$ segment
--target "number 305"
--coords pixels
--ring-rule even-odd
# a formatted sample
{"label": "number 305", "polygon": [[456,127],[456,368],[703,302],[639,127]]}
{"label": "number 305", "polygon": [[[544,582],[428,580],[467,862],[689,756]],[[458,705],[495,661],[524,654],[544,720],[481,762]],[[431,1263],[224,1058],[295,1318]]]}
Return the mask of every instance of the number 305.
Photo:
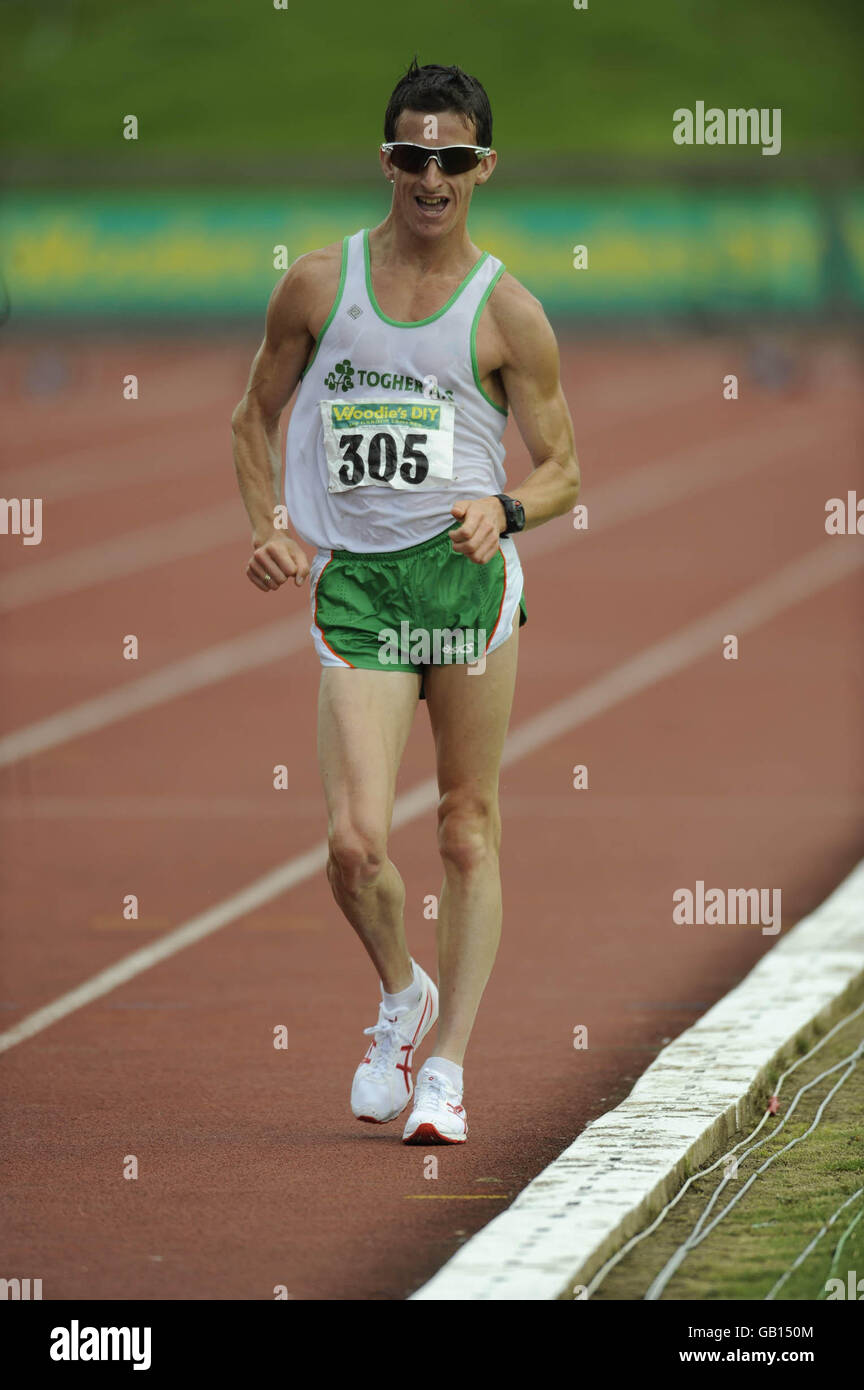
{"label": "number 305", "polygon": [[428,456],[415,446],[426,443],[427,434],[409,433],[404,438],[400,465],[397,440],[390,433],[382,432],[370,437],[366,462],[359,451],[365,437],[361,434],[343,434],[339,440],[339,448],[345,461],[338,471],[338,477],[345,487],[360,484],[367,470],[369,478],[386,483],[392,481],[398,466],[400,477],[407,483],[417,485],[423,482],[429,471]]}

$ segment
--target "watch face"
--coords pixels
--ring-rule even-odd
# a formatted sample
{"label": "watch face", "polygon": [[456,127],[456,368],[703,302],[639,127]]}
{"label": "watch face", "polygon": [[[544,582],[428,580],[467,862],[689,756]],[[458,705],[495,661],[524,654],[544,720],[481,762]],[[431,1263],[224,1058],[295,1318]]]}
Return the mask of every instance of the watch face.
{"label": "watch face", "polygon": [[505,512],[506,522],[506,528],[502,535],[509,534],[524,529],[525,521],[524,507],[517,500],[505,495],[498,494]]}

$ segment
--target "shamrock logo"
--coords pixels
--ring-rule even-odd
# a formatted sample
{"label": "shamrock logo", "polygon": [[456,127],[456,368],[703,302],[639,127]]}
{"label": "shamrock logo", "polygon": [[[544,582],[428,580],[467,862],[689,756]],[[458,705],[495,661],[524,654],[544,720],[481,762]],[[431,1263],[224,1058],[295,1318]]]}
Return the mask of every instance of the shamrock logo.
{"label": "shamrock logo", "polygon": [[336,364],[334,369],[325,378],[325,384],[328,389],[342,390],[346,392],[354,388],[355,383],[353,378],[354,368],[349,359],[345,359],[344,361]]}

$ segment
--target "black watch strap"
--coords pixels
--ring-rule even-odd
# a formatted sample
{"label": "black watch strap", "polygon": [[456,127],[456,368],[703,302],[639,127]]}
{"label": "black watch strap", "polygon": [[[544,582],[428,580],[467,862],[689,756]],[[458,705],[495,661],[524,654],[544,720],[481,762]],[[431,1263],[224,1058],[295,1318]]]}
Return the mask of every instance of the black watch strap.
{"label": "black watch strap", "polygon": [[505,528],[499,535],[507,535],[520,532],[525,528],[525,515],[523,506],[519,501],[506,494],[496,494],[496,498],[500,501],[505,512],[506,523]]}

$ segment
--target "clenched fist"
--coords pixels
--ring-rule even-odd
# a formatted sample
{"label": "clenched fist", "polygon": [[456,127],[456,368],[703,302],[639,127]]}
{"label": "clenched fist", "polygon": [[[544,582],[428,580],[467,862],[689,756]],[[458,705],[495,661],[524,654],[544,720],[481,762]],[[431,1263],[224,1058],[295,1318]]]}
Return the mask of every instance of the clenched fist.
{"label": "clenched fist", "polygon": [[295,540],[283,534],[272,536],[264,542],[256,546],[246,569],[247,575],[253,584],[265,592],[275,591],[289,579],[293,578],[296,586],[301,586],[309,574],[309,565],[305,552]]}
{"label": "clenched fist", "polygon": [[506,516],[503,506],[496,496],[457,502],[451,508],[452,515],[462,522],[462,526],[450,534],[454,550],[465,555],[475,563],[486,564],[492,559],[499,547],[499,537],[506,525]]}

